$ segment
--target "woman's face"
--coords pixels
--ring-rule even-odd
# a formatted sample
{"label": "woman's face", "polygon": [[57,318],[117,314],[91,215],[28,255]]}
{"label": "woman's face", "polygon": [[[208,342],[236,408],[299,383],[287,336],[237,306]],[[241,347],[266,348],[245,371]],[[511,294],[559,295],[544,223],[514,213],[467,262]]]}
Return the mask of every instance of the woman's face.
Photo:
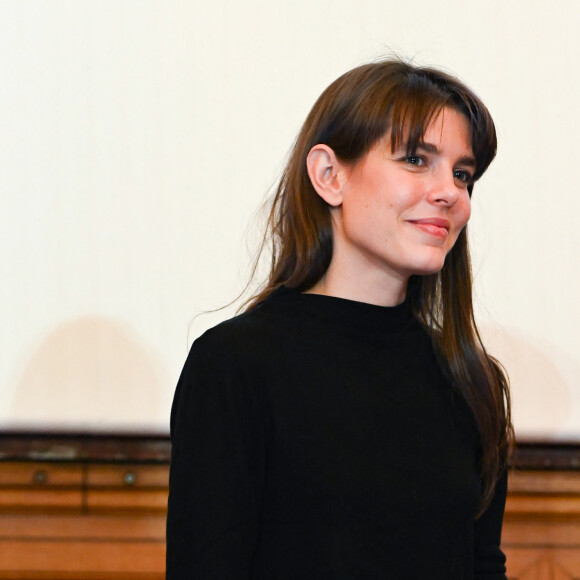
{"label": "woman's face", "polygon": [[470,128],[466,118],[452,108],[444,108],[428,127],[422,142],[413,156],[407,156],[405,144],[392,153],[389,140],[385,137],[374,145],[366,155],[348,171],[348,178],[345,183],[341,205],[333,210],[334,255],[333,260],[337,259],[343,275],[354,277],[362,283],[376,284],[386,280],[408,281],[409,276],[431,274],[441,270],[446,255],[452,248],[470,216],[470,198],[467,188],[474,173],[476,164],[471,147]]}

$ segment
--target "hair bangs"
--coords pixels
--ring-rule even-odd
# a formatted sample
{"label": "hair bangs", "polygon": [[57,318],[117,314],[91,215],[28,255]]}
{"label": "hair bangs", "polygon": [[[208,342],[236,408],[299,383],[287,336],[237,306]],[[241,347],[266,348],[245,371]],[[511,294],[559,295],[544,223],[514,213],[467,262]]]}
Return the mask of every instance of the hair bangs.
{"label": "hair bangs", "polygon": [[390,122],[390,144],[392,152],[404,148],[407,154],[414,154],[423,140],[425,133],[430,125],[437,117],[449,102],[448,98],[444,99],[425,95],[412,95],[403,97],[393,104]]}

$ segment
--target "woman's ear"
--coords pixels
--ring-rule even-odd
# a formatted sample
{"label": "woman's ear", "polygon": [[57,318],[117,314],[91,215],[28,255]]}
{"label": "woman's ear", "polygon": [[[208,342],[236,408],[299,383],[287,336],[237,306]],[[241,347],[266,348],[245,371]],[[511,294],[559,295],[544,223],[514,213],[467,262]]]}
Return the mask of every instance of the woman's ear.
{"label": "woman's ear", "polygon": [[330,206],[339,207],[342,203],[342,190],[346,175],[345,167],[340,162],[336,156],[332,148],[324,144],[316,144],[309,152],[306,160],[308,175],[315,190],[321,198],[325,200]]}

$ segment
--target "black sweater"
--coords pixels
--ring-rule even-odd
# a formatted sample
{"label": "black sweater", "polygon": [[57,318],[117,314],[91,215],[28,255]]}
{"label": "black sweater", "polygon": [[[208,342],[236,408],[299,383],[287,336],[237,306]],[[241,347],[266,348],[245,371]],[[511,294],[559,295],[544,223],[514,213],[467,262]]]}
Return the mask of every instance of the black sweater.
{"label": "black sweater", "polygon": [[505,579],[505,559],[499,547],[507,478],[500,479],[492,505],[480,519],[474,520],[481,494],[478,470],[479,443],[474,419],[466,405],[456,396],[440,370],[429,337],[404,304],[394,307],[381,307],[337,298],[300,293],[282,288],[255,309],[209,330],[193,344],[178,384],[171,416],[172,455],[167,533],[167,580],[218,579],[319,580],[374,579],[404,580]]}

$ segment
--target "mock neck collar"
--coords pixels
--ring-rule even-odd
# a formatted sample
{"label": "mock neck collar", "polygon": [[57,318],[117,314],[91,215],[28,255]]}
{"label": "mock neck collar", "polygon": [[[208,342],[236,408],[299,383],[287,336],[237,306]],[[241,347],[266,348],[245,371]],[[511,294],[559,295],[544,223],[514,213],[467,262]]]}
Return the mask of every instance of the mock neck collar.
{"label": "mock neck collar", "polygon": [[382,306],[336,297],[317,294],[305,294],[293,289],[282,286],[271,294],[266,302],[278,302],[295,311],[297,316],[300,312],[318,320],[324,319],[330,325],[346,326],[354,330],[358,329],[369,332],[389,333],[402,330],[415,320],[411,312],[410,305],[408,299],[396,306]]}

